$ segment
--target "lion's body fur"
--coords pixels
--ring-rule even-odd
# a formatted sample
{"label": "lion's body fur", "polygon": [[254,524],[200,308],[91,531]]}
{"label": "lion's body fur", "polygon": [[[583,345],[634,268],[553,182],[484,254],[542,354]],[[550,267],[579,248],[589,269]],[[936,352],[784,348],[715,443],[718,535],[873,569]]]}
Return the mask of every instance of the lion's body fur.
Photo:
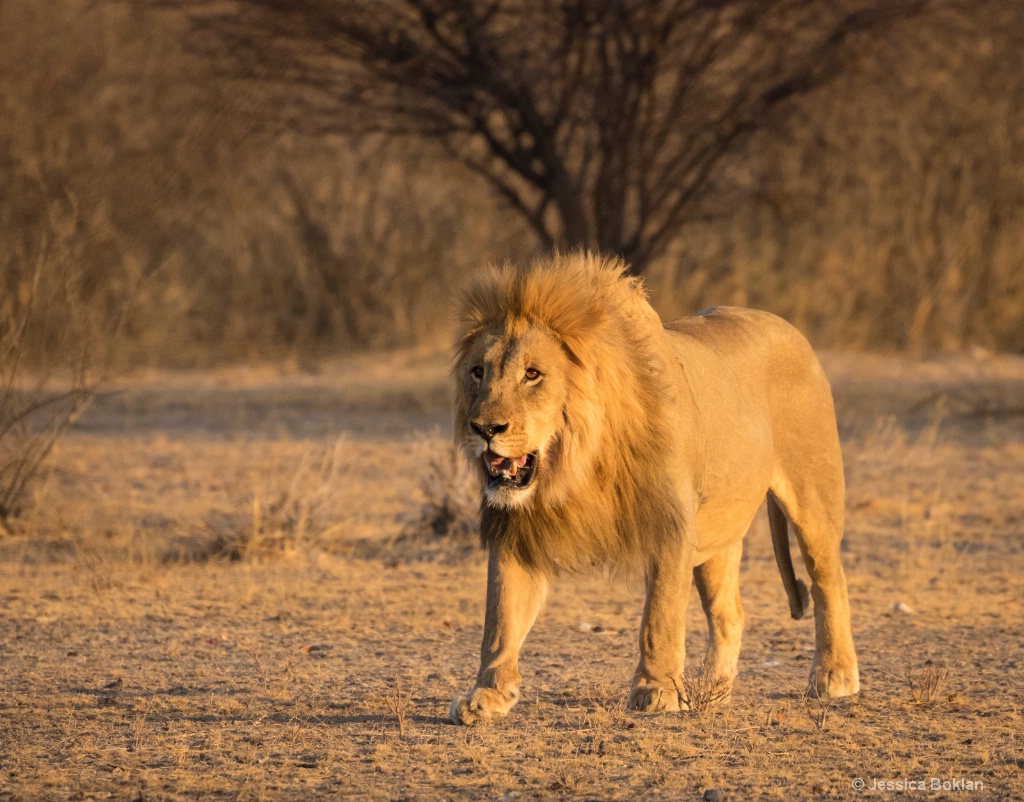
{"label": "lion's body fur", "polygon": [[[836,640],[843,670],[854,675],[820,688],[835,695],[856,691],[857,683],[838,548],[842,530],[843,493],[842,462],[829,385],[807,341],[791,325],[767,313],[725,307],[664,326],[648,303],[639,281],[625,277],[624,263],[581,253],[542,261],[524,269],[491,269],[463,295],[460,310],[461,329],[455,351],[457,437],[471,456],[482,448],[469,427],[472,420],[501,419],[510,431],[490,442],[489,448],[506,448],[511,456],[535,449],[541,464],[531,493],[489,497],[482,506],[481,534],[499,574],[513,564],[544,583],[561,569],[578,569],[593,564],[642,567],[649,580],[644,639],[671,645],[643,653],[637,676],[660,693],[681,669],[674,606],[685,609],[689,572],[695,570],[715,636],[712,613],[738,569],[739,543],[769,490],[791,520],[813,571],[821,666]],[[509,364],[538,355],[556,367],[545,380],[545,396],[516,383]],[[734,674],[739,636],[719,631],[718,663],[722,674]],[[466,379],[469,362],[490,365],[484,381]],[[494,681],[493,670],[482,667],[478,684]],[[534,397],[543,399],[542,413],[529,409]],[[723,620],[737,617],[728,611],[715,613]],[[653,696],[637,706],[660,705]]]}

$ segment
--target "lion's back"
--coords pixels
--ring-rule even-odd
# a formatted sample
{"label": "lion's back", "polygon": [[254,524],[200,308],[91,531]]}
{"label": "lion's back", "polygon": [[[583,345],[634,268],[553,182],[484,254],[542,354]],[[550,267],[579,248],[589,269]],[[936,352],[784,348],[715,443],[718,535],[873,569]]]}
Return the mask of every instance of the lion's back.
{"label": "lion's back", "polygon": [[701,311],[694,316],[673,321],[666,324],[674,349],[683,363],[701,363],[726,380],[745,385],[748,392],[760,386],[768,390],[777,385],[795,383],[827,386],[827,381],[811,346],[799,330],[780,317],[765,311],[729,306],[721,306]]}
{"label": "lion's back", "polygon": [[[709,419],[729,419],[728,427],[735,427],[737,419],[759,422],[770,430],[774,451],[783,441],[803,437],[817,441],[818,446],[829,451],[838,449],[834,407],[829,382],[809,342],[796,328],[778,316],[763,311],[733,307],[718,307],[666,324],[674,351],[690,380],[690,391]],[[728,438],[733,433],[723,430],[718,436]]]}
{"label": "lion's back", "polygon": [[781,345],[809,349],[806,339],[796,328],[782,318],[766,311],[732,306],[718,306],[703,310],[690,317],[675,320],[665,324],[665,328],[686,338],[705,343],[722,353],[740,356],[749,351],[759,354],[776,349]]}

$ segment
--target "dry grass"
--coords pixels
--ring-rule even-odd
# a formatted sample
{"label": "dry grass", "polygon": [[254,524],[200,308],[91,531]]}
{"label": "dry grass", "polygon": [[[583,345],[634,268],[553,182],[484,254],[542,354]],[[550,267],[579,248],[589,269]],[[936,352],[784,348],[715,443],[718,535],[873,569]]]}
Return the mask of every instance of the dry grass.
{"label": "dry grass", "polygon": [[[226,513],[209,516],[207,524],[211,537],[207,548],[209,556],[235,559],[258,558],[298,551],[306,552],[313,548],[317,539],[329,539],[331,535],[330,515],[343,501],[339,496],[352,479],[347,475],[354,467],[344,455],[351,451],[349,439],[342,437],[332,445],[307,445],[296,458],[273,464],[268,470],[254,471],[250,510],[236,514]],[[197,552],[192,558],[201,558],[203,553]]]}
{"label": "dry grass", "polygon": [[954,667],[929,664],[918,670],[907,668],[905,676],[913,702],[920,705],[931,705],[944,698],[952,702],[958,698],[956,694],[945,694],[945,689],[949,681],[954,675]]}
{"label": "dry grass", "polygon": [[[389,378],[356,390],[371,368],[363,361],[324,366],[321,373],[280,375],[273,370],[140,377],[101,397],[60,445],[54,471],[36,492],[23,535],[0,538],[0,629],[4,678],[0,702],[0,800],[123,799],[698,799],[710,788],[730,799],[858,798],[854,778],[964,778],[986,783],[978,799],[1019,797],[1024,787],[1024,691],[1018,681],[1022,627],[1024,424],[1019,413],[1006,413],[1024,369],[1019,361],[927,363],[844,357],[826,359],[837,388],[849,478],[849,517],[844,551],[865,689],[857,699],[829,702],[804,696],[813,640],[813,622],[790,620],[763,515],[751,527],[741,581],[748,624],[731,702],[689,714],[642,716],[624,710],[643,595],[639,584],[586,576],[561,580],[525,647],[523,699],[507,720],[493,726],[462,730],[446,723],[449,700],[472,682],[482,622],[486,566],[479,551],[432,551],[433,535],[384,548],[439,497],[419,488],[431,453],[446,454],[443,359],[416,354],[385,359]],[[231,519],[246,533],[257,519],[268,548],[251,543],[232,559],[210,557],[211,522]],[[705,639],[704,619],[695,597],[688,612],[690,665],[699,665]],[[936,426],[933,409],[914,406],[933,392],[958,396]],[[271,515],[267,512],[283,494],[293,500]]]}
{"label": "dry grass", "polygon": [[407,730],[407,723],[410,700],[408,696],[403,692],[401,680],[396,678],[393,688],[385,694],[384,699],[387,708],[394,717],[398,728],[398,733],[400,737],[405,737]]}

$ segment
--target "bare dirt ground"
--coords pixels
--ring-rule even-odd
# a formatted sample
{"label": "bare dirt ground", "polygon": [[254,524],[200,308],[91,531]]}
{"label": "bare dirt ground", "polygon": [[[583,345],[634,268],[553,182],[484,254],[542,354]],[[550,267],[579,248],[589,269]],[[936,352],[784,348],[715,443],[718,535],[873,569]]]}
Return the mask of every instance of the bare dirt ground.
{"label": "bare dirt ground", "polygon": [[[327,364],[317,374],[255,369],[134,376],[102,396],[64,441],[28,515],[0,546],[0,799],[702,799],[791,799],[830,798],[1024,799],[1024,360],[824,356],[837,399],[848,473],[848,520],[845,555],[864,690],[856,699],[826,703],[803,696],[813,642],[812,621],[790,621],[763,516],[754,521],[741,579],[748,622],[736,691],[729,704],[693,713],[647,716],[625,711],[641,603],[640,582],[623,578],[567,577],[558,584],[524,651],[524,699],[505,722],[467,730],[446,723],[448,704],[474,678],[483,611],[485,563],[469,537],[438,537],[429,526],[449,493],[457,514],[465,498],[447,445],[446,364],[442,355],[415,352]],[[690,600],[690,664],[698,665],[706,633],[698,602]]]}

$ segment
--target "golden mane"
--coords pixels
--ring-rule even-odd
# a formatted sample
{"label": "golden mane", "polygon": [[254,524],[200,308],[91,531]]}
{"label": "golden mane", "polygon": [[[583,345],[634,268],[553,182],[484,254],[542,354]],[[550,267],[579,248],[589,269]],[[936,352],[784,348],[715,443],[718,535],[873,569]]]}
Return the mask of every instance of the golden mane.
{"label": "golden mane", "polygon": [[[509,265],[487,270],[459,297],[458,305],[459,332],[455,347],[456,364],[464,358],[476,337],[485,332],[539,325],[557,338],[571,359],[570,391],[563,410],[564,424],[552,453],[550,469],[531,505],[512,510],[482,506],[481,535],[485,545],[500,542],[510,545],[525,565],[546,573],[582,568],[592,564],[635,565],[653,552],[658,544],[682,531],[682,514],[667,463],[664,428],[671,395],[665,374],[668,357],[656,344],[663,325],[648,303],[640,280],[626,276],[623,261],[580,252],[538,261],[520,269]],[[465,430],[467,401],[460,392],[456,400],[456,433]]]}

